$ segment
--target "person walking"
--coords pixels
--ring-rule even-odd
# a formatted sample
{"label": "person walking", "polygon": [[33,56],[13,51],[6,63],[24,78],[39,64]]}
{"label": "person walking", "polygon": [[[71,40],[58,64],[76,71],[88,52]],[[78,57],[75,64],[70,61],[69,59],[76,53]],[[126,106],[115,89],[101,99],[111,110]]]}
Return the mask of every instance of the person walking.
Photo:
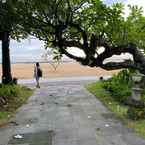
{"label": "person walking", "polygon": [[34,67],[34,76],[36,80],[36,87],[39,88],[40,88],[40,85],[39,80],[41,76],[42,78],[42,69],[41,71],[40,66],[38,62],[37,61]]}

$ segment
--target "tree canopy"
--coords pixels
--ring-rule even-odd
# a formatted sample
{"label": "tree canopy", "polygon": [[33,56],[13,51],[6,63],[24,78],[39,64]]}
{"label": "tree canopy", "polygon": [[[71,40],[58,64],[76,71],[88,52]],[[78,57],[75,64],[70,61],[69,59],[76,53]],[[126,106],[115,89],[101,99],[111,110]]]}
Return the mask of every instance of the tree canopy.
{"label": "tree canopy", "polygon": [[24,29],[22,23],[23,25],[23,20],[22,22],[23,16],[21,12],[21,14],[18,12],[23,11],[23,10],[21,6],[22,4],[23,6],[23,1],[19,0],[0,0],[0,31],[1,33],[5,31],[9,31],[10,33],[10,37],[13,39],[19,40],[21,37],[22,39],[27,37],[28,35],[27,31],[25,30]]}
{"label": "tree canopy", "polygon": [[[63,54],[85,65],[93,67],[101,67],[108,70],[113,69],[128,68],[132,68],[137,69],[141,72],[145,74],[145,60],[144,55],[140,52],[139,48],[145,49],[145,18],[142,13],[143,9],[136,6],[129,6],[131,11],[128,17],[124,17],[124,5],[120,3],[117,3],[109,7],[100,0],[59,0],[9,0],[16,2],[15,4],[16,8],[13,9],[11,15],[15,18],[17,17],[19,19],[14,20],[13,31],[15,35],[11,35],[14,37],[21,36],[23,35],[16,35],[20,33],[27,35],[28,33],[44,41],[46,48],[50,47],[53,48],[59,52],[60,56]],[[133,55],[133,60],[126,60],[123,62],[112,62],[104,63],[104,60],[115,55],[119,55],[123,53],[129,53]],[[84,52],[85,56],[76,56],[72,54],[68,51],[68,48],[76,48],[76,52],[79,49]],[[105,50],[100,54],[97,50],[102,46]],[[13,17],[11,18],[13,21]]]}
{"label": "tree canopy", "polygon": [[25,1],[17,0],[0,0],[0,39],[2,42],[2,82],[6,84],[11,83],[12,81],[11,69],[10,62],[9,47],[10,39],[12,38],[18,40],[21,38],[25,38],[29,35],[28,34],[25,27],[25,29],[24,30],[23,23],[23,17],[22,13],[20,14],[19,15],[20,10],[21,12],[23,11],[21,7],[21,6],[24,2]]}

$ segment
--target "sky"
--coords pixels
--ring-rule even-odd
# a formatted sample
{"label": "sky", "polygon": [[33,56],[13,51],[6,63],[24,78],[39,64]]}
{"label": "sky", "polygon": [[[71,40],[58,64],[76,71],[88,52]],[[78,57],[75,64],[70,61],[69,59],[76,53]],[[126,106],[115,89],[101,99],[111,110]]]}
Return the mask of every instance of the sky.
{"label": "sky", "polygon": [[125,3],[127,0],[103,0],[104,2],[105,3],[109,5],[110,5],[117,2],[121,2]]}
{"label": "sky", "polygon": [[[11,39],[10,45],[10,49],[11,59],[12,63],[21,62],[31,62],[42,61],[45,59],[42,56],[45,54],[46,50],[44,48],[44,44],[43,42],[38,40],[39,39],[28,39],[26,40],[22,40],[20,43],[16,41],[12,40]],[[129,13],[127,7],[128,4],[142,6],[144,10],[145,10],[145,0],[103,0],[105,4],[111,5],[116,2],[122,2],[124,3],[126,8],[125,11],[126,16]],[[1,49],[0,50],[0,63],[1,61]],[[73,53],[75,53],[74,49],[72,52]],[[145,15],[145,11],[144,12]],[[48,60],[50,60],[49,58]],[[1,42],[0,44],[1,45]],[[1,48],[1,46],[0,47]]]}
{"label": "sky", "polygon": [[[132,5],[136,5],[140,7],[144,7],[143,8],[144,13],[143,11],[144,17],[145,15],[145,0],[126,0],[125,4],[126,6],[127,7],[127,5],[131,4]],[[126,7],[126,11],[125,9],[126,13],[127,15],[128,13],[128,11]]]}

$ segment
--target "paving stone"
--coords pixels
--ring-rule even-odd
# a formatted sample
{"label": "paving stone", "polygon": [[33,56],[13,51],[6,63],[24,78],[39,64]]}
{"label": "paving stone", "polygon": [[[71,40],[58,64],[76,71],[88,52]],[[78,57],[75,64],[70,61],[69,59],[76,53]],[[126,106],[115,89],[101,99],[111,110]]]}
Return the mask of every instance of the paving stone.
{"label": "paving stone", "polygon": [[[145,140],[139,137],[131,130],[125,127],[120,121],[115,119],[112,113],[105,108],[100,101],[96,99],[96,97],[91,94],[84,88],[84,84],[88,83],[88,81],[79,81],[79,79],[74,81],[72,79],[64,82],[64,80],[57,81],[50,82],[52,81],[42,83],[40,89],[37,89],[33,96],[28,100],[26,104],[21,107],[17,112],[16,116],[11,121],[16,122],[20,125],[17,126],[11,125],[0,129],[0,145],[37,145],[85,145],[145,145]],[[24,135],[24,141],[19,141],[15,140],[11,137],[17,134]],[[51,139],[48,134],[47,130],[54,130],[52,137]],[[25,127],[28,123],[31,127]],[[49,137],[52,142],[47,141]],[[32,87],[35,84],[28,84]],[[109,123],[108,127],[104,126]],[[43,105],[39,105],[43,102]]]}
{"label": "paving stone", "polygon": [[29,133],[21,134],[19,135],[23,137],[19,139],[15,138],[15,135],[11,138],[8,145],[15,145],[19,144],[22,145],[26,144],[33,145],[52,145],[52,141],[53,131],[45,131],[45,132]]}

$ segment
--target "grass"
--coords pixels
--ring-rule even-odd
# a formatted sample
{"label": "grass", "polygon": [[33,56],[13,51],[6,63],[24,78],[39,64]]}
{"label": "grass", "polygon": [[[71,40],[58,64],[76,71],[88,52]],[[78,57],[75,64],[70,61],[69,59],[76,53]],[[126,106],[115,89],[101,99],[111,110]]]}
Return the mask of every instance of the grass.
{"label": "grass", "polygon": [[136,133],[144,138],[145,138],[145,120],[141,120],[135,121],[131,120],[127,117],[127,113],[128,107],[120,104],[120,103],[115,101],[111,96],[109,92],[105,91],[105,90],[102,86],[102,82],[95,82],[97,83],[93,83],[86,86],[86,88],[100,100],[108,109],[114,113],[116,117],[120,119],[128,128],[132,128]]}
{"label": "grass", "polygon": [[[14,91],[16,88],[16,96],[13,96],[13,94],[9,96],[8,97],[7,104],[5,105],[1,105],[0,108],[0,126],[2,126],[7,123],[12,116],[14,116],[14,115],[16,111],[21,105],[25,103],[28,98],[32,95],[33,91],[30,89],[26,87],[22,86],[18,86],[20,85],[16,86],[12,87],[14,88],[10,88],[13,86],[6,86],[5,88],[6,90],[10,90],[9,88],[13,89]],[[4,90],[5,89],[1,88],[0,89]]]}

